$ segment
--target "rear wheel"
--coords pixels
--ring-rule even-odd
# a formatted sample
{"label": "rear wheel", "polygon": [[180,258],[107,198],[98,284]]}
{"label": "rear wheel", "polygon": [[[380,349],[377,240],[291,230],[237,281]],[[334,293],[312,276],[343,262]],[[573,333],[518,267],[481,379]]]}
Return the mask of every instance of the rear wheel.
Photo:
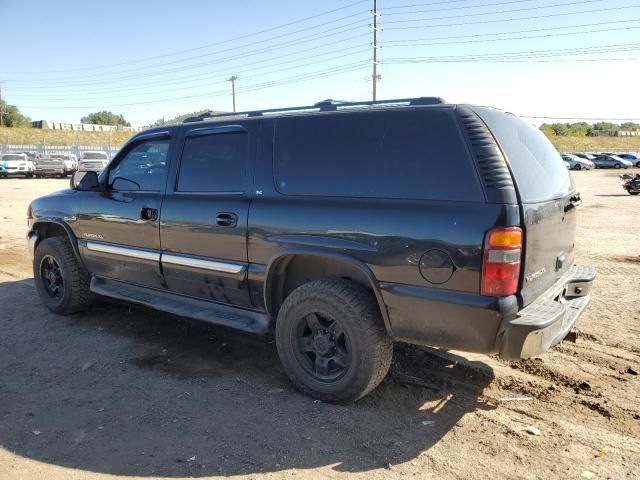
{"label": "rear wheel", "polygon": [[279,312],[276,325],[276,342],[280,359],[287,374],[299,390],[312,397],[333,402],[351,402],[363,397],[380,383],[388,371],[391,361],[393,344],[385,329],[375,298],[369,291],[350,281],[336,280],[321,280],[308,283],[294,290],[286,299]]}
{"label": "rear wheel", "polygon": [[622,168],[621,167],[620,164],[615,164],[615,168],[618,169]]}
{"label": "rear wheel", "polygon": [[636,192],[638,191],[634,192],[629,192],[631,196],[632,195],[636,195],[640,194],[640,192]]}
{"label": "rear wheel", "polygon": [[33,265],[34,279],[39,296],[48,309],[59,314],[72,314],[87,308],[93,299],[93,294],[89,289],[90,278],[88,273],[78,261],[73,250],[66,237],[53,237],[42,240],[36,250]]}

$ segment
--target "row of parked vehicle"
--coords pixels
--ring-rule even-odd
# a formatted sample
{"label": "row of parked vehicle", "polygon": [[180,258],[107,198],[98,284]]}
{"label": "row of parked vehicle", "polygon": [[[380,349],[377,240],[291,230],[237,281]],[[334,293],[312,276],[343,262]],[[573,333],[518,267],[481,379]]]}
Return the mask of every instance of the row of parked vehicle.
{"label": "row of parked vehicle", "polygon": [[589,170],[593,168],[607,168],[626,169],[634,166],[640,168],[640,157],[638,154],[628,153],[617,154],[608,152],[602,153],[589,153],[561,154],[567,169],[575,170]]}
{"label": "row of parked vehicle", "polygon": [[23,176],[28,178],[37,177],[66,177],[77,170],[84,171],[93,171],[100,172],[106,167],[109,161],[109,155],[104,151],[84,151],[79,158],[74,154],[59,154],[43,155],[31,152],[4,153],[0,158],[0,178],[5,178],[9,176]]}

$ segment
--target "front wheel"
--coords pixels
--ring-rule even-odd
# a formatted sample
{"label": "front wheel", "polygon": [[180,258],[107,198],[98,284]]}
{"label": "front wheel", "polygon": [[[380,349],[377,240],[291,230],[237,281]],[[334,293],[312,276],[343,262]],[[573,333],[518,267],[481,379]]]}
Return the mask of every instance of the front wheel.
{"label": "front wheel", "polygon": [[34,280],[39,296],[47,308],[55,313],[67,315],[75,313],[87,308],[93,300],[93,293],[89,290],[90,277],[88,273],[80,263],[66,237],[51,237],[41,241],[36,250],[33,265]]}
{"label": "front wheel", "polygon": [[615,164],[615,168],[618,169],[622,168],[621,167],[620,164]]}
{"label": "front wheel", "polygon": [[382,381],[390,367],[393,349],[392,339],[387,335],[374,295],[351,281],[326,279],[310,282],[296,289],[287,297],[278,314],[276,326],[276,344],[284,370],[299,390],[312,397],[331,402],[352,402],[366,395]]}
{"label": "front wheel", "polygon": [[576,170],[581,170],[581,168],[582,168],[580,164],[576,164],[575,169]]}

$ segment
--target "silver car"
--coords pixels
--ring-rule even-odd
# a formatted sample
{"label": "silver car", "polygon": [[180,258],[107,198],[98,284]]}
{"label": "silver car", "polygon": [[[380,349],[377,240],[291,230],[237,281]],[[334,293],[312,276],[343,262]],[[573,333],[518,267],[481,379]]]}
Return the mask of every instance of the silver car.
{"label": "silver car", "polygon": [[582,158],[576,155],[572,154],[562,154],[562,158],[571,170],[590,170],[591,168],[595,168],[595,164],[591,161],[585,158]]}

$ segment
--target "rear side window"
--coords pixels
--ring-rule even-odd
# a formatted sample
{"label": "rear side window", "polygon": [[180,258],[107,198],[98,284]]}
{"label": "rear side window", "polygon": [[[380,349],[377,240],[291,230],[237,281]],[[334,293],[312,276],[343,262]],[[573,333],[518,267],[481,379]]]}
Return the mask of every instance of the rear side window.
{"label": "rear side window", "polygon": [[473,109],[489,127],[505,154],[509,163],[521,198],[524,203],[536,203],[565,197],[574,190],[572,179],[565,166],[559,153],[543,133],[531,124],[513,115],[489,108],[479,107]]}
{"label": "rear side window", "polygon": [[283,194],[358,197],[476,201],[484,199],[477,175],[462,138],[452,110],[431,108],[399,111],[347,112],[283,118],[277,119],[275,151],[275,187]]}
{"label": "rear side window", "polygon": [[177,192],[224,192],[237,193],[244,192],[245,176],[248,154],[248,137],[246,133],[224,133],[187,137],[182,155],[178,177]]}

